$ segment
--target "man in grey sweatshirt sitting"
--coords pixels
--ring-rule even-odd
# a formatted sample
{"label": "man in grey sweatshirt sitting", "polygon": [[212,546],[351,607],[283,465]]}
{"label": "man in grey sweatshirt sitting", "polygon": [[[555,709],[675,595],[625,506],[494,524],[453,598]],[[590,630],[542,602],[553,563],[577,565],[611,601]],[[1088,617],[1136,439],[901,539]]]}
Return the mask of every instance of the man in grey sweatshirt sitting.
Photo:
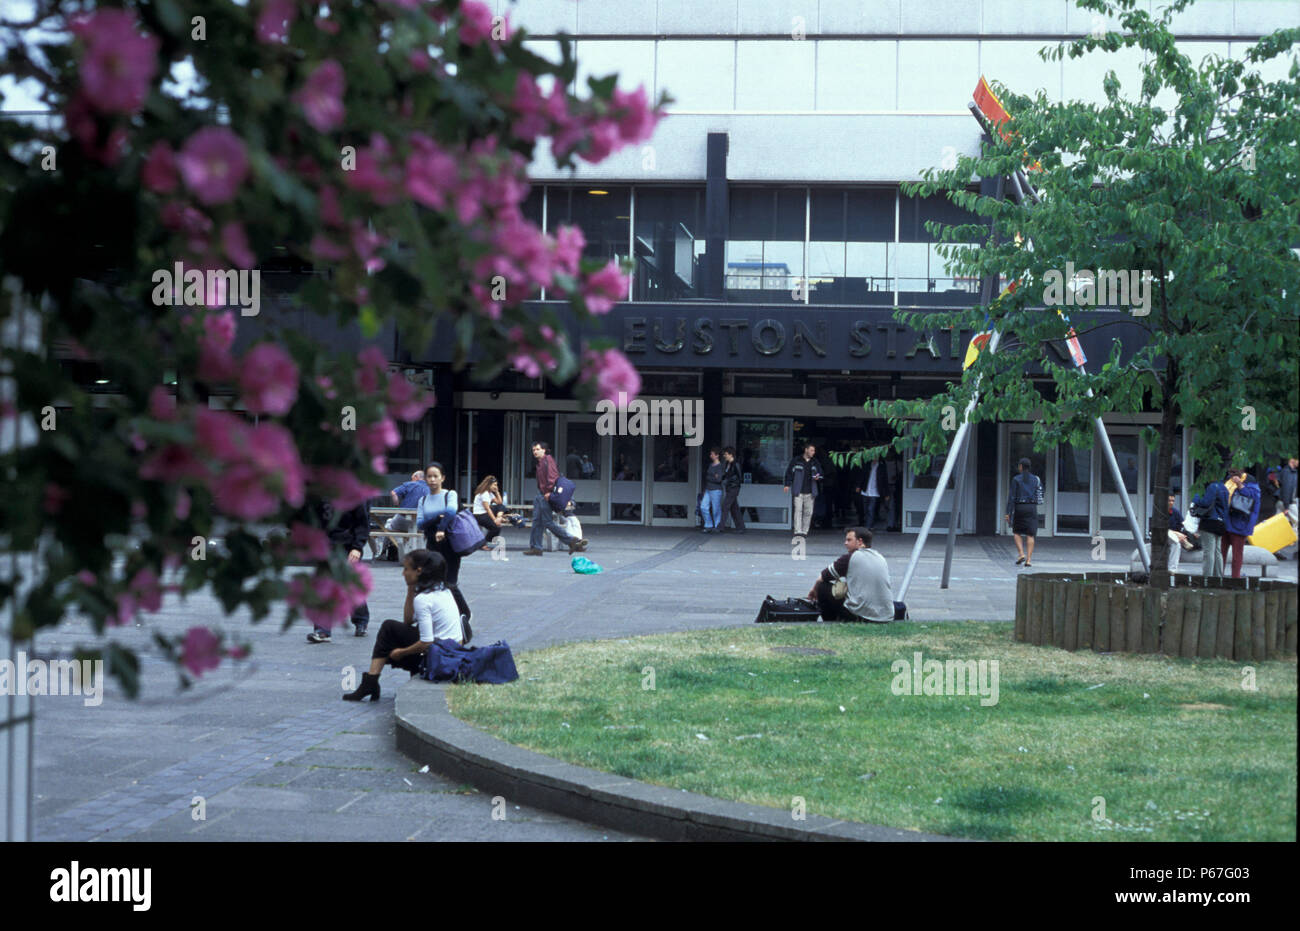
{"label": "man in grey sweatshirt sitting", "polygon": [[[817,602],[824,621],[860,621],[889,622],[895,618],[895,607],[887,562],[883,556],[871,548],[872,532],[864,527],[850,527],[845,532],[844,544],[846,552],[822,572],[807,597]],[[843,580],[846,584],[844,594],[838,599],[835,595],[836,582]]]}

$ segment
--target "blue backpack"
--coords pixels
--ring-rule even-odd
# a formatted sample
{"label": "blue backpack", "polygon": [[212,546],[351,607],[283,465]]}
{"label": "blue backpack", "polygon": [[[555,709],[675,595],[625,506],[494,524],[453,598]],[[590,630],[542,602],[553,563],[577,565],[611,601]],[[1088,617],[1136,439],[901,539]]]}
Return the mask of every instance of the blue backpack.
{"label": "blue backpack", "polygon": [[562,512],[566,510],[575,492],[576,487],[573,481],[564,476],[557,477],[552,493],[546,497],[553,511]]}

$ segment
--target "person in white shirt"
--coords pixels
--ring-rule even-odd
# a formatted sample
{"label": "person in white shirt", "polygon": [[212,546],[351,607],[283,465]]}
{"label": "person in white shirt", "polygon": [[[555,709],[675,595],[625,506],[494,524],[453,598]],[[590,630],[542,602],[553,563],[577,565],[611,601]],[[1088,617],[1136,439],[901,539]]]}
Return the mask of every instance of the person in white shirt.
{"label": "person in white shirt", "polygon": [[376,703],[380,698],[379,676],[385,665],[392,665],[414,673],[419,670],[422,655],[428,651],[436,639],[450,639],[462,644],[465,638],[461,615],[451,592],[445,587],[446,563],[440,554],[426,549],[418,549],[409,554],[403,562],[403,577],[408,587],[402,622],[392,619],[384,621],[377,635],[368,672],[363,674],[360,686],[354,691],[343,695],[343,700],[360,701],[368,697]]}
{"label": "person in white shirt", "polygon": [[[873,534],[864,527],[846,528],[844,541],[845,553],[822,572],[807,596],[818,603],[824,621],[860,621],[889,622],[895,618],[897,606],[894,601],[887,562],[881,554],[870,548]],[[835,598],[835,584],[838,580],[846,582],[844,595]]]}
{"label": "person in white shirt", "polygon": [[500,534],[500,528],[508,522],[517,526],[523,522],[519,516],[509,513],[505,496],[500,491],[498,481],[494,475],[488,475],[477,486],[473,500],[472,512],[485,533],[483,548],[488,548],[493,540]]}

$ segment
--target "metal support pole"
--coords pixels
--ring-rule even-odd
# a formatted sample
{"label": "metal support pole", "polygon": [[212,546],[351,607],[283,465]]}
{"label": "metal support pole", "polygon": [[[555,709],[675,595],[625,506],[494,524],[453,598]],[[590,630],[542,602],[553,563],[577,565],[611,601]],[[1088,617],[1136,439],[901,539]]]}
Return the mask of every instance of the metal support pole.
{"label": "metal support pole", "polygon": [[1137,546],[1138,553],[1145,572],[1149,575],[1151,571],[1150,555],[1143,539],[1136,516],[1107,433],[1100,417],[1093,417],[1094,427],[1120,497],[1121,503]]}
{"label": "metal support pole", "polygon": [[954,551],[958,520],[964,503],[964,494],[966,483],[967,462],[971,443],[968,434],[959,449],[952,508],[947,531],[944,561],[940,585],[941,590],[949,587],[951,565]]}
{"label": "metal support pole", "polygon": [[[910,585],[925,542],[931,529],[940,499],[955,466],[955,458],[950,451],[933,494],[897,594],[894,600],[903,601]],[[954,438],[952,449],[956,449],[964,443],[971,426],[969,417],[978,402],[979,390],[977,381],[974,393],[963,415],[963,420]],[[1001,332],[996,330],[990,340],[987,351],[995,352],[1001,338]]]}

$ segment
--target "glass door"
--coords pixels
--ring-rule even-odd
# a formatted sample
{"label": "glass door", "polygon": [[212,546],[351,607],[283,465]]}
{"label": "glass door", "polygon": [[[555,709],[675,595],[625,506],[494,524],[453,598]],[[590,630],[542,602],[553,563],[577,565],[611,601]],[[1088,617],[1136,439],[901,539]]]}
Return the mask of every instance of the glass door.
{"label": "glass door", "polygon": [[727,417],[724,423],[724,434],[733,437],[743,482],[737,499],[747,525],[763,529],[791,530],[791,497],[782,490],[786,467],[792,458],[792,422],[790,418],[775,418]]}
{"label": "glass door", "polygon": [[611,456],[612,464],[609,481],[610,523],[643,523],[643,499],[644,495],[643,464],[645,446],[644,437],[616,435],[611,438]]}
{"label": "glass door", "polygon": [[[904,490],[903,494],[904,516],[902,527],[904,532],[919,532],[945,464],[946,455],[931,456],[929,469],[921,475],[914,474],[908,461],[904,466]],[[970,435],[967,440],[970,445],[967,462],[962,509],[958,516],[958,533],[970,532],[974,526],[975,478],[978,445],[974,436]],[[951,516],[956,475],[955,469],[941,495],[932,530],[947,530]]]}
{"label": "glass door", "polygon": [[1054,533],[1058,535],[1091,535],[1091,527],[1092,449],[1062,446],[1057,449],[1056,482],[1054,493]]}
{"label": "glass door", "polygon": [[[1001,534],[1009,534],[1012,530],[1004,518],[1011,480],[1018,472],[1019,459],[1028,458],[1031,463],[1031,472],[1043,482],[1044,506],[1039,508],[1039,531],[1043,532],[1048,525],[1048,516],[1052,511],[1052,489],[1051,474],[1047,454],[1036,452],[1032,445],[1032,430],[1011,428],[1009,432],[1008,455],[1002,482],[1003,489],[999,502],[999,526]],[[1086,521],[1086,499],[1083,506]]]}
{"label": "glass door", "polygon": [[687,447],[682,436],[660,435],[653,438],[652,447],[653,482],[649,487],[652,502],[651,523],[658,526],[693,526],[695,521],[695,506],[699,483],[691,479],[697,467],[693,453],[700,447]]}
{"label": "glass door", "polygon": [[597,521],[604,520],[602,485],[602,443],[596,429],[595,417],[565,416],[563,424],[564,436],[563,443],[564,455],[556,457],[561,473],[575,482],[574,502],[577,516],[583,521],[590,519]]}
{"label": "glass door", "polygon": [[[1118,433],[1114,427],[1108,427],[1110,439],[1125,487],[1130,497],[1141,528],[1146,522],[1143,516],[1145,494],[1139,495],[1139,466],[1140,458],[1139,437],[1136,432]],[[1098,511],[1100,532],[1105,536],[1123,537],[1131,534],[1116,485],[1104,453],[1099,450],[1096,459],[1100,473]]]}

